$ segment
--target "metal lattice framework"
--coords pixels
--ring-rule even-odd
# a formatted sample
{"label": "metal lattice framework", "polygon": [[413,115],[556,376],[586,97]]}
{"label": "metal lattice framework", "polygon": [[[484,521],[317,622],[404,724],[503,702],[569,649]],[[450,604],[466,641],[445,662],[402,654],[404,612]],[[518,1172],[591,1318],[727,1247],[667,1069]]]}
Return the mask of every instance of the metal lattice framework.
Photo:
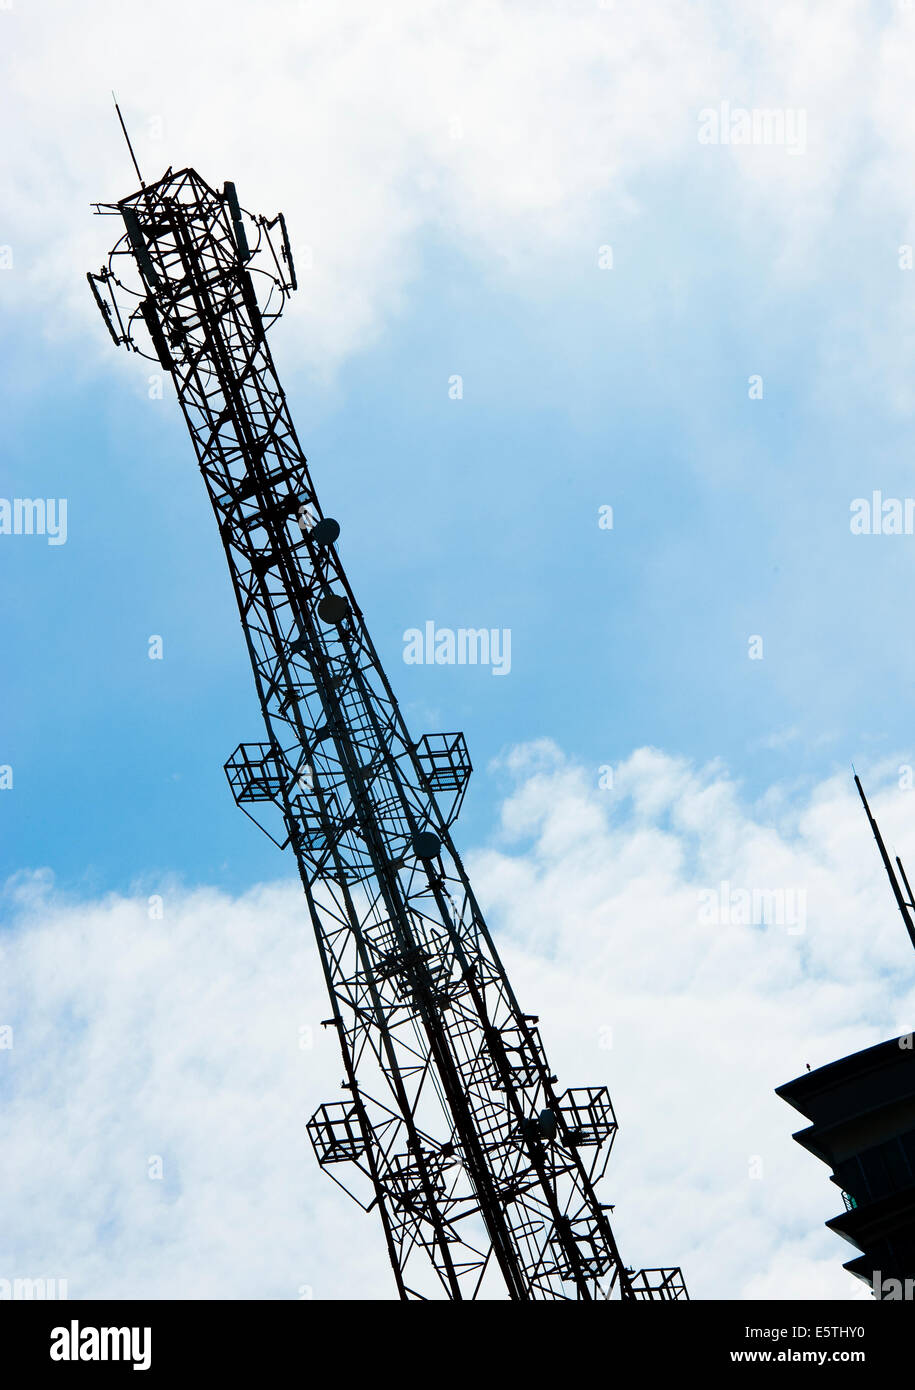
{"label": "metal lattice framework", "polygon": [[606,1088],[558,1090],[535,1025],[513,993],[450,834],[472,769],[461,733],[410,737],[337,553],[338,523],[323,516],[264,335],[297,282],[284,220],[253,217],[241,209],[232,183],[215,192],[193,169],[168,171],[160,181],[97,211],[120,216],[126,229],[91,287],[114,341],[157,361],[172,377],[224,544],[266,727],[265,741],[240,745],[225,767],[235,800],[280,846],[294,849],[323,968],[345,1071],[345,1098],[321,1106],[306,1126],[320,1166],[380,1219],[401,1298],[504,1296],[518,1300],[687,1298],[679,1268],[633,1271],[624,1265],[596,1187],[617,1126]]}

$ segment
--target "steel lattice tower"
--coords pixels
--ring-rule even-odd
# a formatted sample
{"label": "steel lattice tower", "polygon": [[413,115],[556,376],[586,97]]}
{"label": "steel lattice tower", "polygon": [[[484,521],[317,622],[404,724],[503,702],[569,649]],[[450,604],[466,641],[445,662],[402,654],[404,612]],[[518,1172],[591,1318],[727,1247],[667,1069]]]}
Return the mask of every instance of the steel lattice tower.
{"label": "steel lattice tower", "polygon": [[294,849],[323,968],[345,1071],[344,1098],[321,1106],[306,1126],[319,1164],[381,1220],[400,1298],[503,1296],[516,1300],[687,1298],[679,1268],[633,1271],[625,1266],[594,1184],[603,1173],[617,1122],[605,1087],[558,1090],[535,1025],[516,1000],[450,835],[472,769],[461,733],[410,737],[337,553],[338,523],[323,516],[264,334],[297,284],[285,223],[243,213],[231,182],[217,193],[192,169],[168,170],[160,181],[96,211],[121,217],[126,230],[90,284],[114,341],[158,361],[173,380],[225,548],[266,727],[266,741],[239,745],[225,768],[241,809],[275,817],[275,843]]}

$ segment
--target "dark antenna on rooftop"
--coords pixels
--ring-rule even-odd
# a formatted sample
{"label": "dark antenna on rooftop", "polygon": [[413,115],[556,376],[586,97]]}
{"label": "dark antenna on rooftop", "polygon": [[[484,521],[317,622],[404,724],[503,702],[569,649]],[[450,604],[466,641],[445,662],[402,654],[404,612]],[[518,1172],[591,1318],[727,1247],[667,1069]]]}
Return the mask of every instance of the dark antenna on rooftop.
{"label": "dark antenna on rooftop", "polygon": [[142,188],[145,190],[146,186],[141,173],[139,167],[121,111],[114,93],[112,90],[112,96],[117,114],[131,158]]}
{"label": "dark antenna on rooftop", "polygon": [[912,892],[898,855],[896,861],[905,884],[909,897],[908,903],[904,897],[876,821],[871,812],[859,777],[855,773],[854,780],[876,841],[911,942],[915,949],[915,929],[910,910],[915,905],[912,901]]}

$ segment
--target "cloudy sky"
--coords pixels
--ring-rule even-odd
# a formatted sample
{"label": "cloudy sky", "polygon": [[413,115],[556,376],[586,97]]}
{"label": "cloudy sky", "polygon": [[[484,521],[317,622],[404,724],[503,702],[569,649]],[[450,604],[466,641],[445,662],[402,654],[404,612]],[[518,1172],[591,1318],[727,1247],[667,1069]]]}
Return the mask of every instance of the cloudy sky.
{"label": "cloudy sky", "polygon": [[[14,1030],[0,1063],[6,1173],[0,1204],[0,1276],[67,1277],[73,1295],[389,1297],[392,1285],[373,1228],[314,1167],[302,1124],[341,1081],[293,867],[233,807],[221,763],[260,723],[220,546],[170,388],[151,399],[148,363],[113,348],[85,286],[113,239],[89,203],[127,195],[136,181],[110,103],[116,90],[146,178],[192,163],[212,185],[233,178],[246,208],[287,214],[301,285],[272,344],[325,508],[342,523],[341,551],[413,731],[464,728],[477,771],[457,835],[525,1006],[540,1014],[550,1055],[565,1084],[609,1083],[622,1127],[606,1182],[627,1261],[683,1264],[694,1297],[856,1297],[842,1244],[821,1225],[841,1204],[822,1167],[789,1139],[802,1120],[771,1093],[782,1080],[912,1026],[911,955],[850,780],[855,762],[895,852],[915,856],[910,718],[915,656],[903,627],[915,536],[853,532],[855,499],[911,497],[914,343],[912,295],[915,7],[901,3],[477,3],[124,3],[0,2],[0,299],[2,303],[0,499],[67,499],[66,542],[0,532],[3,680],[0,732],[0,1023]],[[511,629],[511,671],[404,663],[404,632],[425,625]],[[707,903],[722,888],[783,894],[792,922],[711,921]],[[775,143],[723,140],[753,110],[778,113]]]}

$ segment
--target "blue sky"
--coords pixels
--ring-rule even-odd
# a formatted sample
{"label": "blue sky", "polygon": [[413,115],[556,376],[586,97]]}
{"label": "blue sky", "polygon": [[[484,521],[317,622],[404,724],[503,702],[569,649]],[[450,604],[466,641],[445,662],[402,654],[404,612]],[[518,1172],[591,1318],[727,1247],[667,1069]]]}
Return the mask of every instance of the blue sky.
{"label": "blue sky", "polygon": [[[154,33],[132,12],[54,4],[1,12],[4,128],[23,132],[0,155],[8,197],[0,234],[14,261],[1,275],[1,496],[67,498],[68,541],[0,534],[3,677],[0,764],[13,767],[13,789],[0,791],[0,883],[13,986],[0,1003],[30,1037],[73,1052],[65,1073],[99,1115],[92,1166],[46,1180],[75,1209],[102,1172],[121,1209],[121,1235],[67,1228],[63,1246],[85,1290],[108,1289],[121,1268],[145,1291],[146,1190],[123,1155],[158,1150],[147,1130],[173,1125],[159,1100],[187,1082],[184,1047],[206,1077],[231,1075],[225,998],[264,1043],[230,1115],[237,1201],[262,1161],[237,1118],[264,1104],[278,1130],[290,1124],[283,1087],[268,1095],[271,989],[285,990],[284,944],[296,913],[291,864],[234,807],[221,766],[238,743],[261,737],[259,712],[219,540],[172,391],[148,399],[149,364],[113,349],[84,284],[118,232],[87,205],[134,189],[108,93],[116,84],[147,176],[192,162],[214,186],[233,178],[246,209],[287,215],[302,288],[271,340],[324,509],[342,522],[341,553],[413,732],[464,729],[476,771],[456,835],[527,989],[555,1005],[553,1046],[588,1082],[608,1076],[635,1133],[620,1171],[634,1233],[649,1236],[645,1261],[690,1260],[703,1293],[849,1297],[834,1240],[819,1225],[834,1209],[824,1172],[786,1139],[794,1122],[771,1088],[803,1068],[910,1027],[909,957],[850,782],[852,761],[867,780],[895,850],[911,858],[915,819],[897,770],[910,761],[914,658],[905,628],[915,537],[851,534],[853,498],[911,496],[915,272],[900,268],[900,247],[915,242],[909,174],[915,130],[908,97],[915,18],[902,8],[857,2],[690,7],[661,13],[635,5],[393,4],[231,6],[233,24],[165,0]],[[195,1238],[216,1163],[188,1094],[169,1134],[179,1182],[163,1256],[178,1262],[184,1289],[281,1297],[309,1274],[291,1262],[239,1286],[210,1284]],[[810,935],[788,944],[767,928],[744,939],[695,935],[696,892],[724,881],[809,888]],[[157,1088],[145,1107],[126,1073],[92,1074],[99,1048],[130,1037],[129,1013],[111,999],[142,1000],[149,964],[176,1070],[146,1041]],[[404,631],[436,625],[511,629],[511,671],[404,664]],[[698,114],[721,103],[806,111],[806,149],[701,145]],[[338,1293],[352,1276],[325,1244],[342,1211],[311,1191],[318,1177],[285,1149],[271,1215],[280,1245],[293,1201]],[[27,1135],[59,1123],[62,1152],[73,1135],[54,1107],[55,1085],[24,1047],[12,1087]],[[53,1262],[63,1214],[50,1205],[17,1233],[16,1260]],[[299,956],[304,1003],[283,992],[290,1036],[322,1007]],[[670,1153],[664,1126],[698,1068],[704,1081],[678,1119],[689,1163]],[[167,1007],[178,962],[209,1002],[192,1028],[184,997]],[[623,1043],[609,1060],[595,1041],[606,1017],[621,1018]],[[747,1157],[771,1153],[772,1185],[747,1187]],[[303,1092],[337,1082],[330,1054],[317,1054]],[[173,915],[151,937],[144,902],[164,892]],[[716,1095],[745,1086],[740,1116],[719,1116]],[[250,1270],[255,1225],[229,1258]],[[263,933],[270,965],[251,960],[248,932]],[[25,1139],[16,1157],[25,1192],[33,1157]],[[600,767],[620,773],[613,797],[598,790]],[[73,1047],[83,997],[97,1004]],[[737,1228],[747,1257],[723,1259]],[[164,660],[147,659],[151,635],[163,637]],[[388,1287],[373,1265],[360,1289]],[[227,948],[219,976],[209,937]]]}
{"label": "blue sky", "polygon": [[[464,727],[478,771],[467,809],[466,834],[485,837],[497,792],[486,765],[505,744],[549,735],[595,769],[647,743],[702,761],[720,756],[753,793],[786,776],[811,778],[907,748],[912,660],[898,623],[915,537],[851,536],[849,502],[879,486],[887,496],[907,496],[910,419],[873,394],[850,343],[843,370],[824,367],[823,320],[838,286],[818,247],[809,284],[772,285],[772,266],[723,260],[713,209],[674,179],[647,193],[637,232],[598,212],[614,250],[614,269],[599,270],[595,245],[560,248],[549,257],[543,282],[523,290],[452,248],[421,239],[402,304],[370,346],[346,357],[328,383],[297,366],[292,339],[308,322],[275,333],[274,350],[325,507],[343,522],[343,552],[413,729]],[[238,889],[274,869],[273,854],[232,808],[220,763],[260,722],[219,545],[174,399],[146,400],[144,364],[132,362],[135,389],[116,372],[101,321],[48,345],[37,317],[18,320],[14,364],[4,383],[8,495],[68,497],[68,543],[51,548],[42,537],[4,536],[0,564],[16,601],[5,617],[7,708],[4,760],[14,767],[16,797],[0,798],[4,871],[50,863],[65,885],[105,890],[166,869]],[[443,625],[511,628],[512,673],[497,680],[485,668],[411,667],[403,664],[403,630],[431,619]],[[887,260],[885,298],[912,286],[875,237],[869,261]],[[163,635],[165,660],[147,659],[149,634]],[[764,637],[764,660],[748,659],[748,638]],[[111,237],[111,222],[93,223],[100,251]],[[463,376],[464,399],[448,398],[451,373]],[[763,375],[763,400],[750,400],[748,378]],[[614,507],[613,531],[597,525],[602,504]],[[681,225],[670,243],[671,207]]]}

